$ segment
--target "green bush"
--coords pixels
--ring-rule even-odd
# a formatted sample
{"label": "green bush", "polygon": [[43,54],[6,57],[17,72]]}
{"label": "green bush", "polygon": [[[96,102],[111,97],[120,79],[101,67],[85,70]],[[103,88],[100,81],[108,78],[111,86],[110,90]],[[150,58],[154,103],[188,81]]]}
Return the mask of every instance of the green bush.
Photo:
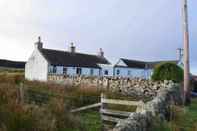
{"label": "green bush", "polygon": [[157,81],[162,80],[173,80],[175,82],[182,82],[183,80],[183,69],[177,65],[173,63],[162,63],[158,65],[157,65],[154,70],[153,72],[152,79],[153,80]]}

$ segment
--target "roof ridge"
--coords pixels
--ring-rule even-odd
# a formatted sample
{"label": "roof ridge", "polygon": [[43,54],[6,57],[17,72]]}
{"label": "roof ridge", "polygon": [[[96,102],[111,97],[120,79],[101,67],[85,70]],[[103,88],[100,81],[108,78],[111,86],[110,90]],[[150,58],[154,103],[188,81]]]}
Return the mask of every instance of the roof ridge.
{"label": "roof ridge", "polygon": [[132,59],[121,58],[119,59],[131,61],[142,62],[147,62],[149,61],[144,61],[140,60]]}
{"label": "roof ridge", "polygon": [[96,64],[110,64],[110,62],[104,57],[100,57],[97,55],[95,55],[82,53],[75,52],[77,53],[72,53],[67,51],[59,50],[49,49],[44,48],[40,49],[40,51],[47,61],[48,61],[52,64],[56,65],[73,66],[95,67],[99,68],[100,67]]}
{"label": "roof ridge", "polygon": [[[54,51],[67,53],[71,53],[72,52],[61,50],[52,49],[44,48],[40,49],[43,50],[47,50]],[[75,54],[84,55],[94,56],[99,57],[98,55],[94,54],[83,53],[79,52],[75,52]]]}
{"label": "roof ridge", "polygon": [[174,62],[179,60],[164,60],[150,61],[145,61],[133,59],[120,58],[120,59],[125,60],[139,62],[149,63],[162,62]]}

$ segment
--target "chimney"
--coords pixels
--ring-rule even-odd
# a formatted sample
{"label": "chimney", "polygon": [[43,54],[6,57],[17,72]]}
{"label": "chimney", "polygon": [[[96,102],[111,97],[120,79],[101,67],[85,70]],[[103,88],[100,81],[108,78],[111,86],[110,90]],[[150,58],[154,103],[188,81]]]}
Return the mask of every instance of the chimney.
{"label": "chimney", "polygon": [[178,48],[177,51],[177,60],[180,61],[182,60],[183,54],[183,49],[182,48]]}
{"label": "chimney", "polygon": [[75,53],[76,51],[76,46],[75,48],[73,41],[70,46],[70,51],[71,53]]}
{"label": "chimney", "polygon": [[38,49],[42,49],[43,47],[43,43],[41,41],[41,37],[39,35],[38,40],[39,41],[35,43],[35,48]]}
{"label": "chimney", "polygon": [[99,57],[104,57],[104,53],[102,49],[103,48],[100,48],[98,54]]}

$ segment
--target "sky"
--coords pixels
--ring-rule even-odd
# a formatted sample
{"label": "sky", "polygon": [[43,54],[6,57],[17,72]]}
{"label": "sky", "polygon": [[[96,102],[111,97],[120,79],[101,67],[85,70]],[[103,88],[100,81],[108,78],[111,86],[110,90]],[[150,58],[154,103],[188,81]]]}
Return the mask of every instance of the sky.
{"label": "sky", "polygon": [[[34,44],[40,35],[45,48],[67,50],[71,42],[74,42],[77,51],[85,53],[96,54],[101,47],[104,51],[106,57],[113,63],[117,62],[119,58],[124,58],[150,61],[163,60],[172,60],[176,59],[176,48],[183,48],[183,37],[181,11],[181,0],[0,0],[0,59],[8,59],[13,60],[26,61],[31,54],[34,48]],[[189,8],[189,21],[190,43],[190,64],[192,73],[197,74],[197,16],[196,14],[197,0],[189,0],[188,4]]]}

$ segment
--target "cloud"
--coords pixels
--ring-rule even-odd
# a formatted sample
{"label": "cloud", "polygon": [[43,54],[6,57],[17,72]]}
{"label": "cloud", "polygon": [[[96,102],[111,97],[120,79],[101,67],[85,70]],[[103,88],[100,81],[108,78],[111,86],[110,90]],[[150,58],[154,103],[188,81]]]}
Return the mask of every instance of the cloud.
{"label": "cloud", "polygon": [[[45,47],[66,50],[70,42],[73,41],[77,46],[77,50],[80,51],[90,53],[96,53],[101,46],[104,50],[106,55],[112,62],[116,62],[119,57],[125,57],[131,59],[149,60],[172,59],[176,59],[176,48],[182,47],[183,43],[182,34],[181,1],[172,0],[131,0],[98,0],[96,1],[90,0],[15,0],[1,0],[0,3],[0,42],[3,43],[3,48],[0,48],[0,57],[21,60],[27,60],[33,49],[33,43],[37,40],[37,36],[41,35]],[[192,69],[195,68],[197,55],[196,53],[197,49],[196,41],[197,29],[192,27],[197,27],[197,16],[194,14],[197,2],[194,0],[189,0],[190,41],[191,57],[191,65]],[[12,54],[8,51],[12,51]]]}

